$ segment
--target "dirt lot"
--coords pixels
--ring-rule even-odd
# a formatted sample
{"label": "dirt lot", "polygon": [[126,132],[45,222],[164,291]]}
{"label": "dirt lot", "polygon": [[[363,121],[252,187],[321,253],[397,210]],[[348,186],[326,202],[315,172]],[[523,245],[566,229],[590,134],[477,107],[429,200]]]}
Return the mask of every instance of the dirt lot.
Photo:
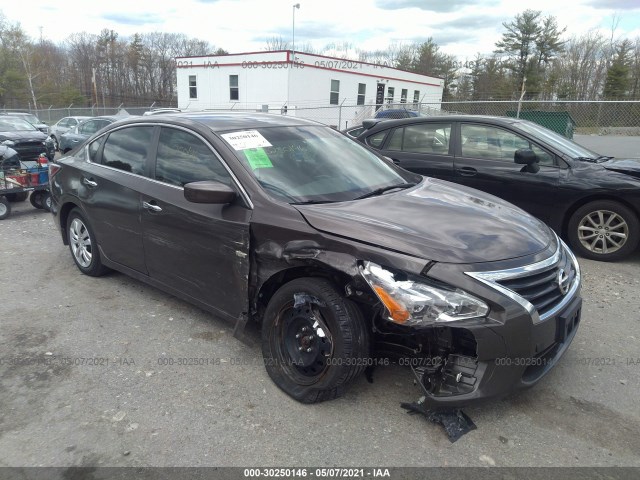
{"label": "dirt lot", "polygon": [[[313,406],[297,404],[274,386],[263,368],[259,348],[246,346],[232,337],[230,325],[164,293],[117,273],[96,280],[79,274],[49,215],[24,203],[16,204],[12,217],[0,223],[0,466],[100,465],[105,466],[268,466],[487,466],[640,466],[640,252],[624,262],[607,264],[581,260],[584,276],[584,317],[574,343],[560,364],[536,388],[496,403],[465,409],[479,428],[452,445],[441,430],[424,419],[406,414],[399,403],[414,400],[420,395],[408,370],[394,366],[377,369],[373,385],[361,377],[342,399]],[[183,359],[213,359],[214,365],[179,365]]]}

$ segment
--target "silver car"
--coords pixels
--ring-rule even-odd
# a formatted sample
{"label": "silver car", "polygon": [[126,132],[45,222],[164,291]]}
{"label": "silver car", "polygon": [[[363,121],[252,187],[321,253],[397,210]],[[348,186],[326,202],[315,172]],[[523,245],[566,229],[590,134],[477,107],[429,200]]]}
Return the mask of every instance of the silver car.
{"label": "silver car", "polygon": [[87,116],[70,116],[63,118],[53,125],[50,129],[50,137],[52,138],[56,150],[59,150],[59,143],[61,135],[73,128],[83,121],[93,117]]}

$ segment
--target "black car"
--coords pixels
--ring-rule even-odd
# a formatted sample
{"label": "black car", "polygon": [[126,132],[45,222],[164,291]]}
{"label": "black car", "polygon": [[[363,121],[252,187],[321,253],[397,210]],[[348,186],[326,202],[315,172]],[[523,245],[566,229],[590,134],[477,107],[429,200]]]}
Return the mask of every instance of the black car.
{"label": "black car", "polygon": [[545,222],[568,241],[574,251],[586,258],[605,261],[618,260],[633,252],[640,242],[640,159],[616,159],[595,153],[558,134],[529,121],[512,118],[472,116],[439,116],[435,117],[383,121],[369,120],[362,123],[365,130],[358,135],[358,140],[375,149],[409,171],[454,182],[488,192],[516,205]]}
{"label": "black car", "polygon": [[248,322],[261,328],[263,358],[268,374],[279,387],[298,401],[309,403],[336,398],[366,367],[395,361],[414,368],[430,404],[451,407],[498,396],[535,384],[556,364],[574,338],[581,315],[580,271],[576,258],[549,227],[506,202],[476,190],[410,173],[329,127],[298,118],[253,114],[182,113],[133,118],[112,124],[55,164],[50,164],[54,218],[80,272],[96,277],[113,268],[186,300],[234,323],[239,338]]}
{"label": "black car", "polygon": [[0,118],[0,144],[7,146],[18,152],[20,159],[24,162],[31,162],[36,161],[43,152],[51,162],[55,154],[54,145],[48,135],[40,131],[34,126],[25,120],[15,117],[2,115]]}

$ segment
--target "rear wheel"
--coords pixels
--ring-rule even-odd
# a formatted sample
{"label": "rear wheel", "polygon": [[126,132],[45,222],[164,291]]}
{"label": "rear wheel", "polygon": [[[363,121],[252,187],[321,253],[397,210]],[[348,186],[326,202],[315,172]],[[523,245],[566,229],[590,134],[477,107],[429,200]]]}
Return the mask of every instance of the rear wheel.
{"label": "rear wheel", "polygon": [[82,214],[79,209],[75,209],[70,212],[67,221],[67,232],[70,250],[75,263],[81,272],[90,276],[101,276],[109,270],[102,264],[97,242],[94,234],[89,224]]}
{"label": "rear wheel", "polygon": [[3,220],[9,217],[11,213],[11,206],[9,201],[6,197],[2,196],[0,196],[0,220]]}
{"label": "rear wheel", "polygon": [[608,200],[601,200],[588,203],[577,210],[572,216],[569,222],[568,231],[569,240],[574,251],[583,257],[594,260],[607,261],[619,260],[633,252],[638,246],[640,239],[640,226],[637,216],[627,207],[617,202]]}
{"label": "rear wheel", "polygon": [[273,295],[266,309],[262,329],[262,351],[267,372],[276,385],[293,398],[303,403],[314,403],[335,398],[342,395],[346,386],[365,370],[369,357],[369,334],[360,311],[354,303],[342,296],[329,281],[318,278],[300,278],[285,284]]}

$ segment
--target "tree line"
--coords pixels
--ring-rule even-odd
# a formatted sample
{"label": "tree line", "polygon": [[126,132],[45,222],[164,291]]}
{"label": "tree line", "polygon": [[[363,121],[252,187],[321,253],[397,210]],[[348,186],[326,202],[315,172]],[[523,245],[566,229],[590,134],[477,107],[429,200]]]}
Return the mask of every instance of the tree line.
{"label": "tree line", "polygon": [[[578,36],[565,37],[566,28],[561,28],[554,17],[535,10],[526,10],[503,24],[504,32],[490,55],[478,54],[462,63],[457,56],[445,53],[432,37],[422,42],[390,44],[386,49],[374,51],[363,50],[349,42],[335,43],[316,50],[308,43],[294,46],[298,51],[327,54],[342,58],[383,64],[410,71],[444,78],[443,100],[509,100],[518,98],[548,100],[640,99],[640,39],[616,38],[617,21],[614,16],[610,37],[594,31]],[[163,105],[176,105],[176,57],[228,53],[206,41],[189,37],[184,34],[156,32],[123,37],[113,30],[104,29],[98,34],[84,32],[73,34],[60,43],[30,38],[19,25],[10,23],[0,11],[0,108],[38,108],[97,105],[105,107]],[[278,36],[266,40],[265,50],[292,49],[290,43]]]}

